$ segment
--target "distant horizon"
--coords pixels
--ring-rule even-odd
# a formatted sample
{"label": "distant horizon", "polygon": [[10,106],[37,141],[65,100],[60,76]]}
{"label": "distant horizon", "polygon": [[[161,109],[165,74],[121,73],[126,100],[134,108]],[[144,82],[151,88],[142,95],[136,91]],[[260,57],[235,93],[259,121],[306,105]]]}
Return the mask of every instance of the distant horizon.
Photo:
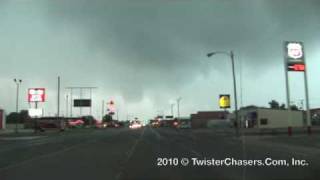
{"label": "distant horizon", "polygon": [[[310,108],[320,107],[320,97],[317,91],[320,87],[318,82],[320,62],[320,40],[319,11],[320,1],[316,0],[299,1],[295,0],[285,1],[253,0],[231,1],[208,0],[202,1],[191,0],[172,1],[168,2],[141,0],[132,1],[96,0],[80,3],[76,0],[60,1],[41,0],[43,1],[30,0],[25,2],[15,1],[0,1],[0,15],[2,39],[0,43],[0,105],[9,112],[15,111],[16,85],[13,78],[22,79],[19,102],[20,110],[29,108],[26,89],[36,87],[47,88],[47,102],[39,105],[49,113],[55,113],[57,101],[57,77],[61,75],[61,113],[65,112],[66,95],[71,93],[64,88],[72,86],[86,86],[99,87],[93,91],[93,107],[92,112],[98,119],[102,115],[102,101],[114,100],[122,120],[129,115],[148,120],[159,112],[171,114],[171,103],[181,96],[180,115],[185,116],[198,111],[219,110],[219,94],[231,94],[231,110],[234,109],[233,85],[230,58],[225,54],[217,54],[208,58],[207,53],[219,51],[228,52],[233,51],[234,55],[239,107],[254,104],[258,106],[267,106],[269,101],[273,99],[285,104],[286,98],[284,63],[284,41],[300,41],[304,43],[309,85]],[[300,105],[305,96],[302,72],[289,72],[290,96],[293,103]],[[74,92],[74,97],[79,97],[79,92]],[[83,97],[89,97],[88,92],[84,92]],[[177,114],[177,108],[175,104],[173,113]]]}

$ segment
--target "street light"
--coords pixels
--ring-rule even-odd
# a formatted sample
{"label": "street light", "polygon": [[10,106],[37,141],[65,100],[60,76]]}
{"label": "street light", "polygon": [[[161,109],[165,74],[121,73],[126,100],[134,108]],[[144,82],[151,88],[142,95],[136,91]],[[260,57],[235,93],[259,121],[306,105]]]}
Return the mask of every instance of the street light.
{"label": "street light", "polygon": [[220,54],[224,54],[230,57],[232,65],[233,78],[234,94],[234,98],[235,114],[235,120],[236,135],[239,135],[239,127],[238,116],[238,112],[237,95],[236,83],[235,72],[234,59],[234,55],[233,51],[228,52],[222,51],[216,51],[214,52],[208,53],[207,56],[210,57],[214,55]]}
{"label": "street light", "polygon": [[172,103],[170,104],[171,108],[171,114],[174,118],[174,105],[176,104]]}
{"label": "street light", "polygon": [[[16,79],[15,77],[14,81],[17,86],[16,95],[16,113],[19,113],[19,88],[22,82],[22,80],[20,79]],[[18,133],[18,119],[16,119],[15,126],[15,133]]]}
{"label": "street light", "polygon": [[177,103],[177,118],[180,119],[180,102],[182,99],[182,97],[180,97],[176,99]]}

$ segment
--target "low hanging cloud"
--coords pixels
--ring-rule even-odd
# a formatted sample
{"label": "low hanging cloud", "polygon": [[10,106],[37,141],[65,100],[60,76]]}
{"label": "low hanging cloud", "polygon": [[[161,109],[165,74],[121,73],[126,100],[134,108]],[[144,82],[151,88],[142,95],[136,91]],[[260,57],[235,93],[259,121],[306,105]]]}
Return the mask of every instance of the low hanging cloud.
{"label": "low hanging cloud", "polygon": [[[223,90],[232,93],[230,58],[221,55],[207,59],[206,53],[216,50],[235,50],[237,77],[242,76],[244,102],[261,104],[274,96],[280,99],[284,94],[283,88],[276,88],[283,82],[283,62],[282,41],[287,40],[299,40],[304,41],[307,47],[319,45],[319,26],[317,22],[320,14],[318,10],[320,3],[316,0],[283,0],[279,1],[257,0],[230,1],[218,0],[205,0],[201,1],[191,0],[162,1],[158,0],[110,0],[106,1],[98,0],[86,1],[72,0],[64,1],[60,0],[54,1],[47,0],[41,1],[28,0],[24,1],[3,1],[0,8],[1,34],[5,35],[0,43],[1,75],[4,79],[14,78],[18,76],[30,81],[30,85],[37,82],[51,88],[54,95],[56,76],[61,75],[65,86],[99,86],[98,99],[115,96],[123,100],[127,105],[138,106],[142,109],[152,103],[157,110],[166,107],[170,99],[183,95],[187,99],[184,105],[186,110],[185,114],[208,107],[217,108],[216,103],[200,100],[215,96]],[[259,95],[256,88],[270,89],[276,89],[265,98],[254,98]],[[267,78],[274,71],[279,78],[264,85],[255,83]],[[309,48],[310,64],[314,63],[315,49]],[[195,92],[202,88],[204,92],[196,95],[201,98],[193,98]],[[219,85],[214,88],[210,86],[211,81]],[[11,101],[5,105],[10,107],[14,105]],[[315,82],[311,80],[311,86],[316,87]],[[1,98],[4,103],[9,100]]]}

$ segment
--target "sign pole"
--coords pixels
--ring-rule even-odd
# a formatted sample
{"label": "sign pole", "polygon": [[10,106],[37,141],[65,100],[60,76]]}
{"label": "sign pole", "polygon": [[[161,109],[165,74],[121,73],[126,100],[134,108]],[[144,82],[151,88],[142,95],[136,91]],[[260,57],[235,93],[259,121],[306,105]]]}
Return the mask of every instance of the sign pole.
{"label": "sign pole", "polygon": [[[306,107],[306,120],[307,132],[310,136],[311,132],[311,117],[310,110],[309,97],[308,84],[307,69],[305,66],[304,74],[305,88]],[[306,66],[306,61],[305,60],[305,64]],[[304,55],[305,57],[305,52]]]}
{"label": "sign pole", "polygon": [[287,43],[285,41],[284,46],[284,50],[285,54],[284,63],[285,76],[286,86],[286,92],[287,108],[287,113],[288,129],[288,135],[290,136],[292,135],[291,118],[291,114],[290,97],[290,90],[288,72],[289,74],[288,69],[288,61],[286,57],[287,57],[287,46],[286,48]]}

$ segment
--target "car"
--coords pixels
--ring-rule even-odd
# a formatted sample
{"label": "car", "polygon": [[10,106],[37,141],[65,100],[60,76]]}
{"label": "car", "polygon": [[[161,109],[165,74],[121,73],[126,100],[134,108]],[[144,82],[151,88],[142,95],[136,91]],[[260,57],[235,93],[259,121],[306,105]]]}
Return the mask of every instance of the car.
{"label": "car", "polygon": [[133,120],[129,126],[130,129],[137,129],[142,128],[142,125],[140,121],[136,120],[134,122]]}
{"label": "car", "polygon": [[179,126],[177,126],[181,129],[190,129],[191,127],[191,123],[188,121],[180,121]]}
{"label": "car", "polygon": [[83,126],[85,122],[81,119],[72,119],[68,121],[68,126],[71,128],[82,127]]}

